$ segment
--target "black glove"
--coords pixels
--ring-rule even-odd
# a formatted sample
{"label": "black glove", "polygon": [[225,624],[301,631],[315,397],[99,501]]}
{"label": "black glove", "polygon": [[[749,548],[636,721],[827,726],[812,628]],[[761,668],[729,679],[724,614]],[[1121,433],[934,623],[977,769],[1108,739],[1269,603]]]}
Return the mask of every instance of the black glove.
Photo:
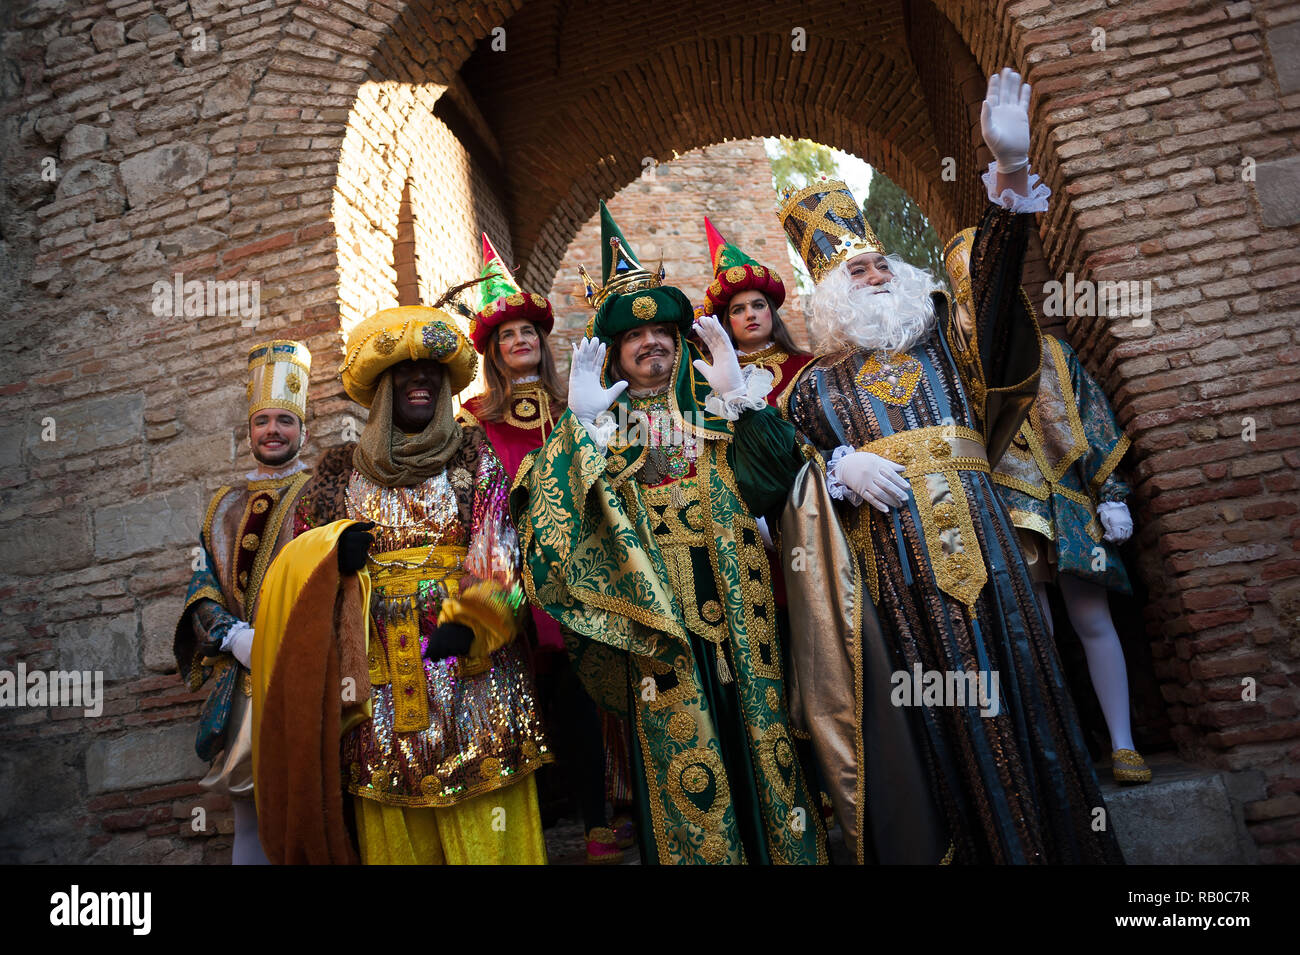
{"label": "black glove", "polygon": [[341,575],[355,574],[365,566],[369,550],[374,541],[373,535],[367,532],[375,527],[374,523],[364,522],[350,525],[339,536],[337,549],[339,570]]}
{"label": "black glove", "polygon": [[474,637],[473,632],[469,627],[458,623],[447,623],[439,625],[429,639],[425,658],[432,662],[451,656],[462,656],[469,651]]}

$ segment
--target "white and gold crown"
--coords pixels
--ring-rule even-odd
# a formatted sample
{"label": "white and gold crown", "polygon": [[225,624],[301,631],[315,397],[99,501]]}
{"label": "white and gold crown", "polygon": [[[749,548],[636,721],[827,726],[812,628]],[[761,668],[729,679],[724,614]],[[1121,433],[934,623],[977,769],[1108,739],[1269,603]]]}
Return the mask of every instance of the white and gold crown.
{"label": "white and gold crown", "polygon": [[249,379],[247,390],[249,404],[248,417],[268,408],[280,409],[294,412],[304,423],[306,407],[311,355],[304,343],[287,340],[274,340],[257,345],[250,349],[248,363]]}

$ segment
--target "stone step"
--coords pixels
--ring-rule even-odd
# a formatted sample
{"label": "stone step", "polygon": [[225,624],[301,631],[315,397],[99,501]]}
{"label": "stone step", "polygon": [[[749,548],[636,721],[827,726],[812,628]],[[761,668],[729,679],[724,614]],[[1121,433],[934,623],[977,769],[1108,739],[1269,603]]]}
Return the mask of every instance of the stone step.
{"label": "stone step", "polygon": [[1241,803],[1252,797],[1242,789],[1263,783],[1245,775],[1190,765],[1172,754],[1158,754],[1146,759],[1154,774],[1150,784],[1124,785],[1114,782],[1109,763],[1096,767],[1111,824],[1128,864],[1167,865],[1210,864],[1257,864],[1256,848],[1245,827]]}

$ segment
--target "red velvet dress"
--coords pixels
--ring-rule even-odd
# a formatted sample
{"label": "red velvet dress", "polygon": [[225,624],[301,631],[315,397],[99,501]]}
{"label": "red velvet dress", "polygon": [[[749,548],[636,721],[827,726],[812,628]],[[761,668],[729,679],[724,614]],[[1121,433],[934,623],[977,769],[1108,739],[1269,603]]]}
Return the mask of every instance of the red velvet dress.
{"label": "red velvet dress", "polygon": [[[523,458],[530,452],[541,447],[563,410],[563,405],[558,404],[541,385],[540,381],[516,383],[504,420],[492,421],[482,419],[483,396],[472,397],[463,403],[458,418],[467,425],[482,427],[513,484]],[[564,644],[556,621],[534,607],[532,611],[541,648],[563,650]]]}

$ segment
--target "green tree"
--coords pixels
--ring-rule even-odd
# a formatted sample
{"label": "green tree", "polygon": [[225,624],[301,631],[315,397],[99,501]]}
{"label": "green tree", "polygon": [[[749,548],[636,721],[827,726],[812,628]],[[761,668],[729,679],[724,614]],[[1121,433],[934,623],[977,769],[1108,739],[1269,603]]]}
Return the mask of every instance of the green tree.
{"label": "green tree", "polygon": [[774,183],[778,195],[783,193],[787,188],[795,190],[802,189],[812,181],[823,176],[835,179],[838,175],[838,168],[830,148],[806,139],[795,140],[782,136],[769,153]]}
{"label": "green tree", "polygon": [[946,284],[947,278],[941,253],[939,239],[932,225],[907,193],[878,169],[874,168],[868,195],[863,203],[863,215],[889,254],[895,254],[911,265],[928,270],[939,282]]}

